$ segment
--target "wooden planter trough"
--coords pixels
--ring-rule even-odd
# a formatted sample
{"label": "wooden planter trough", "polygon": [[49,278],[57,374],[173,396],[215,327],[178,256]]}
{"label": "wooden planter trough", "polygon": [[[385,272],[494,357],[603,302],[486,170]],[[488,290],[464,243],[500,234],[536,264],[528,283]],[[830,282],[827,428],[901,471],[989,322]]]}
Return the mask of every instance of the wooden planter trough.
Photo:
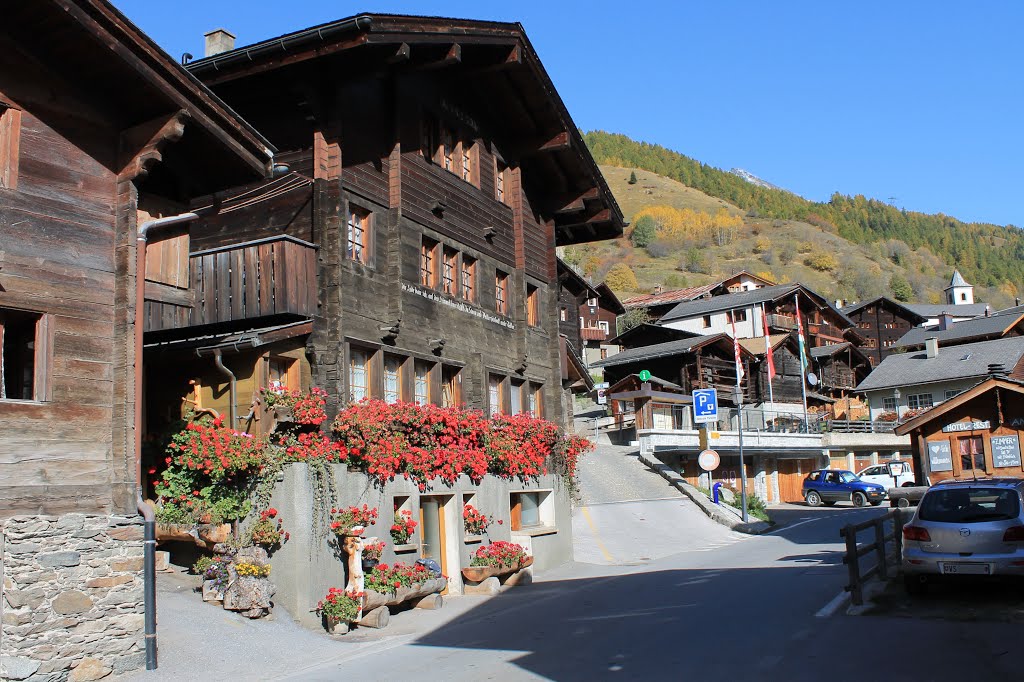
{"label": "wooden planter trough", "polygon": [[530,556],[512,566],[502,566],[498,567],[490,566],[474,566],[462,568],[463,577],[468,581],[472,583],[480,583],[489,578],[495,576],[500,576],[515,572],[533,565],[534,558]]}
{"label": "wooden planter trough", "polygon": [[183,524],[158,524],[156,526],[156,536],[157,542],[180,541],[191,542],[200,547],[211,549],[216,545],[226,542],[231,536],[232,530],[231,524],[201,524],[197,525]]}
{"label": "wooden planter trough", "polygon": [[365,593],[362,618],[357,622],[361,626],[376,628],[382,628],[387,626],[390,616],[389,607],[398,606],[406,602],[414,602],[416,608],[435,609],[440,608],[443,604],[443,599],[440,594],[447,586],[447,579],[443,577],[429,579],[418,585],[397,588],[395,592],[389,593],[381,593],[367,589]]}

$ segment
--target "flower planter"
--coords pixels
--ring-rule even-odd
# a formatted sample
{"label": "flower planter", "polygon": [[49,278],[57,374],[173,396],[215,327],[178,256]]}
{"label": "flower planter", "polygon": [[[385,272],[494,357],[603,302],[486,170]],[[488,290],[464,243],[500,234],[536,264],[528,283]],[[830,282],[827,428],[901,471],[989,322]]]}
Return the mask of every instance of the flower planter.
{"label": "flower planter", "polygon": [[481,543],[484,539],[485,535],[464,535],[464,544],[476,544]]}
{"label": "flower planter", "polygon": [[231,536],[232,532],[232,528],[231,524],[203,524],[199,525],[197,530],[199,540],[209,545],[214,545],[226,542]]}
{"label": "flower planter", "polygon": [[399,554],[411,552],[419,550],[419,545],[414,543],[408,543],[406,544],[395,544],[392,548],[395,554]]}
{"label": "flower planter", "polygon": [[336,635],[342,635],[348,633],[350,629],[350,625],[348,621],[346,621],[326,616],[323,616],[325,628],[329,634]]}
{"label": "flower planter", "polygon": [[195,526],[190,524],[174,524],[156,523],[156,538],[158,542],[176,541],[195,542],[197,537],[193,534]]}
{"label": "flower planter", "polygon": [[362,568],[365,574],[371,571],[379,564],[379,559],[374,559],[362,558]]}
{"label": "flower planter", "polygon": [[202,589],[203,601],[208,602],[222,602],[224,598],[224,585],[217,585],[217,581],[213,580],[205,580],[203,582]]}
{"label": "flower planter", "polygon": [[401,587],[390,593],[380,593],[373,590],[365,590],[365,595],[363,607],[363,612],[367,613],[382,606],[396,606],[408,600],[424,597],[431,594],[442,592],[447,586],[447,578],[441,577],[426,580],[422,583],[408,587]]}
{"label": "flower planter", "polygon": [[294,422],[294,414],[292,406],[285,406],[275,405],[272,409],[275,421],[279,423],[287,422],[289,423]]}
{"label": "flower planter", "polygon": [[468,581],[474,583],[479,583],[493,576],[499,576],[519,571],[532,565],[535,558],[531,556],[511,566],[474,566],[462,568],[463,577]]}

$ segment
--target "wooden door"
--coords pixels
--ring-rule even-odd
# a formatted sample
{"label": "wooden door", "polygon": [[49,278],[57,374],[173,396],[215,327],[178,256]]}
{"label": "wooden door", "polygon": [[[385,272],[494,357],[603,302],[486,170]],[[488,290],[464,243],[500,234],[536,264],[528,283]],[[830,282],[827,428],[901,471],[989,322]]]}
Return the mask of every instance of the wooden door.
{"label": "wooden door", "polygon": [[780,497],[783,502],[803,502],[802,484],[805,477],[814,469],[815,459],[779,459],[777,463]]}
{"label": "wooden door", "polygon": [[446,546],[445,498],[441,496],[422,496],[420,500],[421,545],[420,550],[420,558],[432,558],[439,563],[443,574],[449,575]]}

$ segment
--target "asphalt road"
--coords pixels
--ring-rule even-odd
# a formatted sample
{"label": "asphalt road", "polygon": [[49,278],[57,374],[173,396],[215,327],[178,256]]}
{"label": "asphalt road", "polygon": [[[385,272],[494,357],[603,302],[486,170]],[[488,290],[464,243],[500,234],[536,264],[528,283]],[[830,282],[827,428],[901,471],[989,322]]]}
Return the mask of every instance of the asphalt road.
{"label": "asphalt road", "polygon": [[385,680],[410,679],[481,680],[551,679],[556,680],[622,679],[837,680],[894,679],[933,680],[986,678],[1017,679],[1024,657],[1017,643],[1020,629],[1013,624],[918,621],[881,617],[817,616],[846,582],[838,531],[842,525],[885,513],[886,509],[813,509],[793,506],[777,511],[787,524],[772,533],[702,551],[688,550],[640,565],[606,566],[576,564],[547,575],[544,581],[513,590],[475,606],[427,634],[377,642],[342,659],[298,670],[288,680],[335,680],[356,670],[361,679]]}

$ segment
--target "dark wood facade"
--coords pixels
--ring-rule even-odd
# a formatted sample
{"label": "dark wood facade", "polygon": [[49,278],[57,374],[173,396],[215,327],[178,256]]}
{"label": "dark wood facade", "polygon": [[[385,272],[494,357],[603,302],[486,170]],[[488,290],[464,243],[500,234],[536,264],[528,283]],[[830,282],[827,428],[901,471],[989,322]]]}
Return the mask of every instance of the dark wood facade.
{"label": "dark wood facade", "polygon": [[[316,273],[308,273],[309,251],[284,266],[296,299],[270,316],[252,316],[245,287],[231,280],[230,317],[201,315],[195,306],[209,296],[194,289],[189,328],[153,336],[171,344],[205,333],[239,332],[252,325],[282,324],[306,316],[313,324],[298,362],[308,370],[311,383],[328,391],[332,413],[347,401],[372,396],[439,403],[462,402],[491,411],[532,410],[557,421],[563,420],[562,384],[565,377],[558,306],[561,293],[554,246],[622,234],[622,216],[519,25],[368,14],[291,34],[286,55],[275,40],[193,62],[188,68],[276,143],[291,174],[257,187],[241,186],[228,192],[233,210],[193,224],[190,236],[191,262],[213,255],[246,263],[240,251],[256,240],[278,240],[316,250]],[[269,375],[265,366],[278,352],[271,343],[258,358],[225,352],[225,364],[255,378],[237,398],[236,410],[242,414]],[[306,303],[312,292],[318,304],[311,314]],[[578,323],[572,315],[573,338],[578,341]],[[238,319],[237,292],[245,294]]]}
{"label": "dark wood facade", "polygon": [[0,489],[0,514],[135,513],[134,420],[134,305],[136,232],[149,217],[185,211],[191,198],[264,176],[272,155],[269,144],[192,79],[111,6],[99,0],[40,0],[5,7],[0,25],[0,262]]}
{"label": "dark wood facade", "polygon": [[1000,476],[1019,478],[1024,476],[1024,467],[1021,463],[1020,444],[1024,436],[1024,383],[1003,377],[993,377],[895,428],[897,435],[910,435],[915,471],[921,484],[926,476],[933,483],[945,479]]}
{"label": "dark wood facade", "polygon": [[842,311],[855,323],[858,333],[865,339],[859,348],[868,358],[872,366],[876,366],[892,352],[898,341],[910,328],[923,324],[928,319],[911,311],[892,300],[884,297],[880,297],[872,301],[846,308]]}

